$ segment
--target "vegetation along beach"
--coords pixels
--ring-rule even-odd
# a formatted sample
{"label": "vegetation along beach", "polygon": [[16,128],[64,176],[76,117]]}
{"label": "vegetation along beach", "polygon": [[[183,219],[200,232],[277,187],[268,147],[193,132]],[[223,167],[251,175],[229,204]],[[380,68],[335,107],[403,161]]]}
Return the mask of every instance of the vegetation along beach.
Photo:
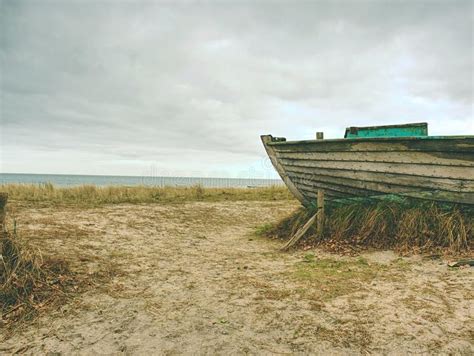
{"label": "vegetation along beach", "polygon": [[437,355],[474,356],[474,0],[324,0],[186,1],[138,0],[118,1],[0,0],[0,355],[88,356],[93,355],[322,355]]}
{"label": "vegetation along beach", "polygon": [[[36,354],[50,352],[69,354],[78,353],[135,354],[158,353],[252,353],[282,354],[291,353],[350,354],[381,353],[431,353],[471,354],[474,350],[472,326],[474,315],[472,306],[474,279],[471,267],[448,267],[447,262],[464,258],[472,251],[472,220],[466,219],[468,212],[456,210],[451,221],[442,222],[465,232],[460,243],[441,242],[435,246],[428,246],[418,239],[398,244],[392,240],[388,246],[379,243],[384,235],[396,236],[375,221],[371,223],[377,234],[355,234],[359,236],[379,237],[372,242],[348,243],[343,237],[317,244],[312,230],[289,253],[280,250],[284,243],[278,237],[287,239],[302,213],[299,204],[283,186],[245,189],[190,187],[186,188],[114,187],[83,186],[64,188],[44,185],[3,185],[0,190],[8,194],[6,225],[8,232],[2,239],[2,259],[5,267],[0,280],[1,334],[0,352]],[[426,206],[427,216],[413,210],[410,215],[416,220],[449,214]],[[369,206],[362,211],[359,206],[357,219],[371,219]],[[404,225],[411,222],[405,216]]]}

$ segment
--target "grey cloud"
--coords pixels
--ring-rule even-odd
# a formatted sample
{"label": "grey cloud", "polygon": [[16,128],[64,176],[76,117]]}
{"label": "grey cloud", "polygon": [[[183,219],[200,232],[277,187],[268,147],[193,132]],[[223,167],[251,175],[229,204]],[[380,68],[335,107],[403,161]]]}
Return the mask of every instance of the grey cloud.
{"label": "grey cloud", "polygon": [[[91,164],[98,168],[106,160],[156,162],[172,170],[187,160],[204,171],[249,165],[265,156],[257,136],[270,132],[292,138],[307,137],[321,129],[341,137],[344,127],[350,125],[418,121],[422,117],[440,130],[474,130],[472,109],[473,93],[472,1],[420,1],[258,2],[208,2],[186,3],[83,1],[4,1],[1,8],[1,87],[3,102],[1,110],[3,171],[20,168],[25,172],[42,170],[41,162],[33,164],[16,153],[63,152],[78,157],[91,156]],[[133,174],[126,166],[116,166],[115,171],[99,171],[104,174]],[[63,158],[53,167],[57,173],[66,166]],[[460,127],[449,127],[449,119]]]}

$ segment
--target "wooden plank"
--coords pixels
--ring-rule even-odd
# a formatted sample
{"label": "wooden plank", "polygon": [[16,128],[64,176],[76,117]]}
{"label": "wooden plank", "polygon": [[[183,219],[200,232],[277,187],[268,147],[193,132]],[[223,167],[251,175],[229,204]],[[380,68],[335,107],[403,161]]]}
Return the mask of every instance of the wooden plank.
{"label": "wooden plank", "polygon": [[[395,194],[408,196],[416,198],[427,199],[449,202],[457,202],[465,204],[474,204],[474,192],[465,192],[461,191],[455,192],[426,190],[426,188],[412,187],[398,187],[377,183],[377,189],[365,190],[359,188],[353,189],[353,188],[333,183],[328,183],[306,180],[301,181],[296,178],[290,176],[300,191],[306,196],[308,200],[314,199],[317,195],[316,193],[318,189],[325,189],[329,195],[329,199],[334,199],[361,196],[373,196],[383,194]],[[354,185],[363,185],[368,182],[353,180]],[[332,179],[334,182],[334,177],[327,177]],[[371,187],[374,188],[373,184]]]}
{"label": "wooden plank", "polygon": [[322,182],[316,181],[302,181],[295,179],[292,180],[298,188],[309,191],[316,191],[319,189],[323,189],[329,192],[333,192],[351,195],[354,196],[367,196],[379,194],[383,194],[388,193],[397,194],[401,192],[407,192],[417,190],[421,190],[420,188],[416,189],[408,187],[404,187],[401,189],[383,189],[386,187],[381,187],[381,189],[367,189],[355,188],[350,186],[346,186],[333,183]]}
{"label": "wooden plank", "polygon": [[470,167],[441,166],[417,164],[395,163],[371,162],[337,161],[316,161],[300,160],[280,159],[279,161],[284,168],[291,167],[315,168],[315,173],[320,168],[350,171],[379,172],[386,173],[390,173],[394,172],[409,175],[427,177],[445,178],[474,181],[474,168]]}
{"label": "wooden plank", "polygon": [[[396,193],[396,195],[404,196],[418,199],[451,203],[456,203],[463,204],[474,205],[474,193],[450,192],[428,191],[420,191],[418,192],[404,192]],[[317,196],[317,191],[318,187],[310,189],[308,188],[300,187],[300,190],[304,195],[307,200],[314,200]],[[345,194],[341,193],[336,195],[337,194],[332,193],[329,200],[338,199],[345,199],[359,197],[364,197],[360,195]],[[370,197],[383,196],[389,193],[378,193],[380,194],[365,195],[365,197]],[[328,195],[328,189],[326,189],[326,195]]]}
{"label": "wooden plank", "polygon": [[465,153],[449,152],[421,152],[405,151],[383,152],[376,151],[374,152],[306,152],[302,153],[298,152],[280,152],[276,151],[276,156],[281,159],[305,160],[320,161],[342,161],[365,162],[403,163],[434,165],[455,166],[474,167],[474,154],[470,155]]}
{"label": "wooden plank", "polygon": [[393,173],[365,172],[349,171],[326,169],[320,169],[316,170],[311,168],[293,167],[286,167],[287,175],[292,179],[296,177],[301,177],[310,181],[315,180],[323,182],[334,182],[343,185],[364,189],[378,190],[379,188],[371,186],[370,183],[402,186],[413,187],[418,187],[424,190],[443,190],[457,192],[465,191],[468,192],[474,192],[474,181],[448,179],[444,178],[434,178],[426,179],[415,176]]}
{"label": "wooden plank", "polygon": [[446,152],[463,152],[469,154],[474,154],[474,136],[464,137],[452,137],[435,138],[437,137],[419,138],[381,138],[359,139],[318,140],[275,142],[271,142],[268,144],[278,152],[319,152],[368,151],[391,152],[397,151]]}
{"label": "wooden plank", "polygon": [[294,236],[290,238],[286,244],[280,249],[282,250],[287,250],[298,242],[304,235],[313,224],[314,224],[319,213],[319,211],[311,217],[305,224],[305,225],[296,232]]}
{"label": "wooden plank", "polygon": [[[330,191],[357,196],[368,196],[380,194],[398,194],[412,192],[430,191],[430,188],[390,185],[381,183],[363,182],[354,180],[348,184],[341,184],[334,181],[330,182],[322,182],[317,179],[315,180],[301,180],[297,177],[290,177],[300,190],[314,190],[323,188]],[[455,192],[459,194],[463,192]]]}
{"label": "wooden plank", "polygon": [[415,192],[403,193],[402,195],[414,198],[444,202],[465,204],[474,205],[474,193],[454,192],[447,192],[431,191],[429,192]]}
{"label": "wooden plank", "polygon": [[[340,192],[336,190],[320,186],[308,187],[303,186],[299,186],[298,188],[308,201],[313,201],[318,198],[317,197],[317,190],[320,189],[325,189],[325,197],[329,199],[344,199],[350,197],[354,198],[355,197],[360,197],[361,195],[352,194],[350,193]],[[375,196],[378,193],[374,193]]]}

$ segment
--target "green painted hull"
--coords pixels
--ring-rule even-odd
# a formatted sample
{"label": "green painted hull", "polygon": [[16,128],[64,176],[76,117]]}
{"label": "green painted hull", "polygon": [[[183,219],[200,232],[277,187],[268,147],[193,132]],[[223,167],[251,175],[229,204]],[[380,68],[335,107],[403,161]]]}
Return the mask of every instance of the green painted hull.
{"label": "green painted hull", "polygon": [[428,127],[427,123],[411,123],[413,124],[397,125],[374,126],[368,127],[351,127],[347,128],[345,133],[344,138],[365,138],[388,137],[424,137],[428,136]]}

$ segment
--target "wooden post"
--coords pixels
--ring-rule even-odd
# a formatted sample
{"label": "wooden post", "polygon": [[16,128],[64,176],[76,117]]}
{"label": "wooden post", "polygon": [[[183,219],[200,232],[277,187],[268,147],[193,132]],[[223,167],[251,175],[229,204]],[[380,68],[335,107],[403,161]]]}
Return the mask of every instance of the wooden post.
{"label": "wooden post", "polygon": [[8,194],[6,193],[0,192],[0,233],[3,233],[6,229],[5,225],[6,207],[7,202],[8,198]]}
{"label": "wooden post", "polygon": [[322,132],[316,132],[316,138],[317,140],[321,140],[324,139],[324,133]]}
{"label": "wooden post", "polygon": [[320,189],[318,189],[317,200],[317,233],[318,237],[321,237],[323,233],[324,223],[324,190]]}

